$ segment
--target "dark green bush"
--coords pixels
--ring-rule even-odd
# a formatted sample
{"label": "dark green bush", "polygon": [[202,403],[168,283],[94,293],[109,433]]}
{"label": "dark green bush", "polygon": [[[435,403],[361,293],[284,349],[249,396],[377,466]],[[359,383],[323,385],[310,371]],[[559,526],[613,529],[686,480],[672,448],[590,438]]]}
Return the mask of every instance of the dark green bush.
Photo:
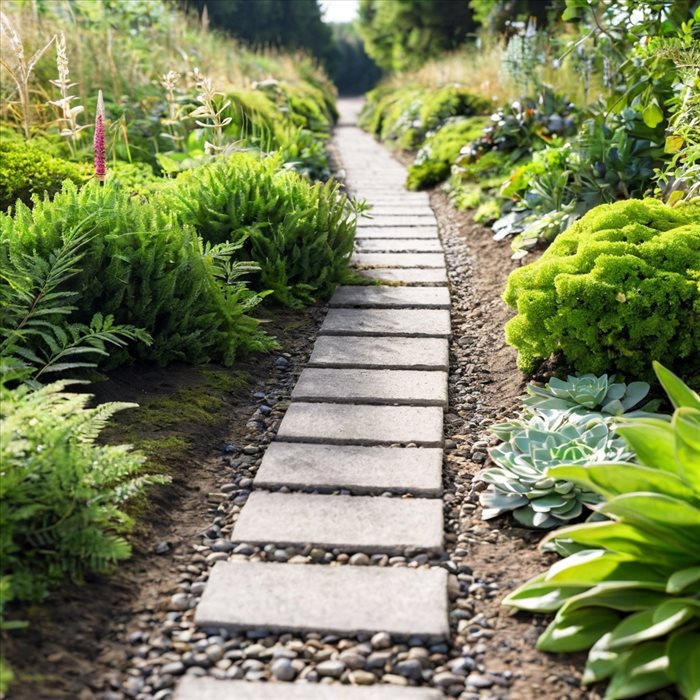
{"label": "dark green bush", "polygon": [[409,167],[406,187],[411,190],[415,190],[434,185],[446,179],[450,174],[452,164],[458,155],[463,146],[478,137],[488,122],[486,117],[470,117],[465,119],[458,118],[448,121],[436,131],[427,137],[417,154],[414,163]]}
{"label": "dark green bush", "polygon": [[280,169],[280,161],[274,158],[262,159],[250,153],[238,153],[206,166],[181,174],[154,202],[157,208],[176,212],[185,224],[193,226],[206,242],[216,244],[229,241],[242,244],[236,258],[256,262],[261,270],[252,280],[258,290],[271,290],[277,300],[292,307],[328,296],[345,277],[348,261],[352,253],[355,228],[355,216],[344,195],[340,195],[337,183],[313,184],[296,173]]}
{"label": "dark green bush", "polygon": [[[90,231],[90,237],[83,249],[78,272],[58,291],[79,292],[73,302],[77,308],[70,317],[71,321],[89,324],[96,312],[113,316],[116,323],[143,329],[153,337],[152,346],[138,345],[131,350],[135,356],[165,364],[175,361],[198,363],[211,360],[231,364],[237,349],[261,349],[269,346],[255,321],[246,314],[260,299],[240,283],[228,284],[222,277],[235,278],[236,269],[225,271],[220,257],[230,258],[231,251],[206,248],[192,229],[179,221],[176,214],[158,203],[142,202],[117,187],[89,185],[79,190],[69,182],[53,201],[36,199],[32,210],[21,203],[13,215],[0,215],[0,268],[21,270],[21,256],[32,255],[50,261],[79,228]],[[126,352],[114,352],[109,359],[110,366],[126,359]],[[0,284],[7,284],[7,277],[0,277]]]}
{"label": "dark green bush", "polygon": [[639,378],[651,378],[651,361],[655,359],[687,376],[700,371],[700,204],[673,208],[651,199],[620,202],[595,208],[556,239],[540,259],[511,273],[505,293],[505,301],[519,312],[506,326],[506,340],[519,350],[519,367],[531,372],[541,360],[559,353],[568,365],[579,372],[620,371]]}
{"label": "dark green bush", "polygon": [[89,166],[70,162],[46,153],[40,146],[33,143],[3,138],[0,142],[0,209],[5,211],[19,200],[29,205],[34,194],[41,196],[46,192],[51,197],[61,189],[62,183],[67,180],[80,185],[90,179],[91,171]]}

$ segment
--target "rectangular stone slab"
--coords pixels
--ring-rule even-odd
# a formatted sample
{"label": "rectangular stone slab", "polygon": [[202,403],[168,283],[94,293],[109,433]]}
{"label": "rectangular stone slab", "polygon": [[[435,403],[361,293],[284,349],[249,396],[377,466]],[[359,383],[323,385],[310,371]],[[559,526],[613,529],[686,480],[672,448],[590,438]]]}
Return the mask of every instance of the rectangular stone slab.
{"label": "rectangular stone slab", "polygon": [[450,297],[448,289],[437,287],[415,287],[411,288],[403,287],[369,286],[340,286],[336,291],[329,303],[331,307],[346,307],[351,306],[385,308],[450,308]]}
{"label": "rectangular stone slab", "polygon": [[433,688],[403,687],[388,684],[368,686],[345,685],[338,683],[320,685],[305,682],[289,683],[254,682],[246,681],[220,680],[210,677],[182,676],[172,700],[444,700],[441,692]]}
{"label": "rectangular stone slab", "polygon": [[306,368],[302,372],[291,394],[293,400],[304,401],[362,404],[379,404],[447,407],[447,373],[438,371],[381,369],[354,369]]}
{"label": "rectangular stone slab", "polygon": [[277,439],[282,441],[361,445],[385,445],[413,443],[425,447],[440,447],[443,443],[443,409],[438,407],[388,406],[293,402],[288,409],[278,430]]}
{"label": "rectangular stone slab", "polygon": [[288,443],[273,441],[267,448],[254,481],[255,487],[268,488],[288,487],[327,491],[346,489],[354,493],[379,493],[387,491],[437,497],[442,491],[442,481],[441,476],[443,452],[440,448],[411,448]]}
{"label": "rectangular stone slab", "polygon": [[449,633],[447,614],[447,570],[443,568],[415,569],[392,567],[328,566],[247,562],[219,562],[213,567],[206,587],[195,613],[195,624],[204,628],[265,629],[272,632],[293,631],[354,636],[382,631],[399,636],[417,635],[432,638],[445,638]]}
{"label": "rectangular stone slab", "polygon": [[334,308],[329,310],[320,330],[320,335],[366,335],[420,337],[450,337],[450,315],[448,310],[440,309],[356,309]]}
{"label": "rectangular stone slab", "polygon": [[440,370],[447,371],[449,367],[448,342],[447,338],[421,338],[358,336],[342,336],[322,335],[317,338],[308,366],[313,367],[348,368],[375,368]]}
{"label": "rectangular stone slab", "polygon": [[443,253],[354,253],[350,261],[351,265],[355,267],[364,268],[380,267],[387,268],[445,268],[445,258]]}
{"label": "rectangular stone slab", "polygon": [[442,252],[442,245],[439,239],[435,238],[429,239],[360,239],[356,240],[356,248],[359,253],[387,252]]}
{"label": "rectangular stone slab", "polygon": [[403,215],[380,215],[374,216],[368,220],[377,226],[405,226],[428,225],[436,225],[436,220],[434,214],[424,215],[405,214]]}
{"label": "rectangular stone slab", "polygon": [[337,548],[347,551],[378,552],[394,554],[401,554],[407,549],[435,552],[442,550],[443,538],[443,522],[442,503],[440,499],[334,495],[253,491],[240,513],[231,537],[233,542],[265,546],[271,543],[284,547],[311,544],[326,548]]}
{"label": "rectangular stone slab", "polygon": [[389,284],[408,285],[423,285],[446,286],[448,282],[446,270],[441,268],[371,268],[357,271],[361,276]]}
{"label": "rectangular stone slab", "polygon": [[371,217],[384,216],[402,216],[407,215],[416,216],[435,216],[434,212],[429,206],[422,204],[402,203],[396,204],[374,204],[368,213]]}
{"label": "rectangular stone slab", "polygon": [[356,240],[375,239],[439,239],[437,227],[431,226],[403,227],[380,227],[358,226],[356,233]]}

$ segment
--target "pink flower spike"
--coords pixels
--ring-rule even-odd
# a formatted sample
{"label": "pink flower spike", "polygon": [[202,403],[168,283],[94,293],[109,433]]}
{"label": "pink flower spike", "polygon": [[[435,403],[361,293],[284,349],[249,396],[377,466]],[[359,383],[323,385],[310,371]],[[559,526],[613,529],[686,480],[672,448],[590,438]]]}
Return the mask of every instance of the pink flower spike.
{"label": "pink flower spike", "polygon": [[94,140],[94,153],[95,175],[100,182],[104,182],[106,175],[106,152],[104,122],[104,111],[103,94],[101,90],[98,93],[97,109],[95,125]]}

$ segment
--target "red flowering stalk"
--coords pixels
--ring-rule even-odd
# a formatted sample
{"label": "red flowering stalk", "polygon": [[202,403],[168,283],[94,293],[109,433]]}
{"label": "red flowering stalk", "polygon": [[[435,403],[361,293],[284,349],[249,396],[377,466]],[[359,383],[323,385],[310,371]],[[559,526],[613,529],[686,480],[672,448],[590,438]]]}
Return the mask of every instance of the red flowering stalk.
{"label": "red flowering stalk", "polygon": [[103,183],[106,176],[106,152],[105,141],[104,118],[104,107],[102,90],[98,94],[97,108],[95,125],[94,140],[94,153],[95,173],[96,179]]}

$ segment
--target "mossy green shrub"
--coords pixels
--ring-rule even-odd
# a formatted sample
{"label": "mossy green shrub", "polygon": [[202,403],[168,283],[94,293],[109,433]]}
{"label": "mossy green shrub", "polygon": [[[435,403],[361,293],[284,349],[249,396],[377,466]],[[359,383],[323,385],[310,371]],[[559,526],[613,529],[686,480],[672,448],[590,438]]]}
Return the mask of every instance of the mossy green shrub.
{"label": "mossy green shrub", "polygon": [[436,90],[412,85],[396,88],[383,86],[367,94],[367,103],[360,118],[360,125],[381,139],[406,150],[414,150],[420,146],[429,131],[435,131],[451,117],[465,117],[486,114],[489,109],[488,101],[458,85],[448,85]]}
{"label": "mossy green shrub", "polygon": [[407,182],[406,187],[411,190],[416,190],[434,185],[444,180],[449,176],[452,164],[463,146],[478,137],[488,122],[488,117],[453,118],[449,120],[436,131],[428,136],[419,150],[413,163],[408,170]]}
{"label": "mossy green shrub", "polygon": [[162,181],[161,177],[155,175],[153,169],[149,163],[137,162],[111,161],[108,165],[108,171],[107,178],[109,182],[113,182],[116,186],[136,196],[146,197],[152,193],[157,187],[158,183]]}
{"label": "mossy green shrub", "polygon": [[510,273],[504,299],[519,312],[506,326],[506,340],[519,350],[519,366],[529,373],[542,360],[558,354],[575,371],[599,373],[617,371],[639,378],[652,378],[651,361],[657,360],[687,376],[700,372],[700,204],[672,208],[654,199],[625,201],[596,207],[558,237],[540,259]]}
{"label": "mossy green shrub", "polygon": [[250,282],[260,291],[270,290],[279,302],[294,307],[329,296],[346,277],[348,262],[353,250],[356,216],[346,197],[340,194],[337,183],[312,183],[301,175],[281,168],[281,161],[276,158],[262,158],[250,153],[237,153],[208,165],[183,173],[161,192],[156,206],[176,213],[185,224],[193,226],[206,242],[214,244],[225,242],[241,243],[241,248],[235,254],[236,259],[253,261],[261,267],[259,272]]}
{"label": "mossy green shrub", "polygon": [[[160,202],[153,204],[134,197],[118,186],[89,184],[79,190],[70,182],[52,200],[35,198],[33,209],[19,203],[13,215],[0,214],[0,268],[19,270],[22,256],[36,256],[48,262],[79,230],[89,234],[75,273],[60,291],[80,293],[72,301],[76,307],[68,320],[88,324],[95,313],[114,316],[115,323],[132,325],[148,332],[154,340],[150,348],[142,344],[128,348],[132,355],[142,359],[154,360],[163,365],[176,361],[196,363],[214,361],[231,364],[238,349],[258,350],[268,348],[269,343],[260,330],[258,322],[247,315],[260,298],[240,283],[227,284],[223,276],[234,278],[233,271],[222,270],[221,255],[230,258],[230,251],[218,251],[204,245],[192,228],[184,224]],[[108,359],[108,366],[113,366],[128,359],[126,351],[115,351]],[[7,284],[8,277],[0,277],[0,284]]]}
{"label": "mossy green shrub", "polygon": [[46,153],[39,145],[21,140],[3,138],[0,142],[0,209],[6,210],[19,200],[31,205],[32,195],[37,194],[41,196],[45,193],[52,196],[61,189],[62,183],[67,180],[81,185],[90,178],[91,170],[89,166],[77,164]]}

